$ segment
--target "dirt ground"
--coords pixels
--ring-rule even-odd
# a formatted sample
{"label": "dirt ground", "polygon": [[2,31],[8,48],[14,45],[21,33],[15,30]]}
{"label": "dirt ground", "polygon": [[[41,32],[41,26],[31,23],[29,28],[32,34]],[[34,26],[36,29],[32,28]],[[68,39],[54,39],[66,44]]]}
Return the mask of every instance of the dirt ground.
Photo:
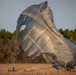
{"label": "dirt ground", "polygon": [[57,70],[54,68],[52,68],[51,64],[0,64],[0,75],[76,75],[76,69],[68,71],[64,69],[62,70]]}

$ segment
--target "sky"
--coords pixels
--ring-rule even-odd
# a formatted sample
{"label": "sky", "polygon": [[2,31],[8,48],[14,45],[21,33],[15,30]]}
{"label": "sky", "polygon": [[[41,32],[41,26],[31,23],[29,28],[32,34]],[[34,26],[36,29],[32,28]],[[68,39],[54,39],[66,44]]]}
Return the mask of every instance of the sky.
{"label": "sky", "polygon": [[[0,1],[0,28],[5,29],[11,32],[15,32],[13,31],[16,30],[17,21],[19,16],[23,10],[24,10],[29,6],[34,4],[38,4],[46,0],[1,0]],[[48,1],[48,5],[51,9],[52,10],[54,19],[54,23],[57,29],[63,28],[61,29],[67,29],[74,30],[76,27],[76,0],[47,0]]]}

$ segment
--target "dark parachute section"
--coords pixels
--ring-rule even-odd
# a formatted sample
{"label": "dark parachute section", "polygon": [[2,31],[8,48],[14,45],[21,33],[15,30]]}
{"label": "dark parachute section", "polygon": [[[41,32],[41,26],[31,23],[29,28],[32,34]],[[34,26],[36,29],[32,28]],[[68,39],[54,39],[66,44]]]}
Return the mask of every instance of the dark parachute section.
{"label": "dark parachute section", "polygon": [[[18,41],[19,41],[22,48],[27,54],[29,56],[33,59],[41,54],[42,54],[45,59],[47,62],[52,64],[56,69],[60,69],[64,68],[69,69],[74,69],[74,67],[76,64],[76,46],[67,39],[62,36],[57,30],[54,24],[53,15],[52,11],[51,10],[48,6],[48,2],[46,1],[43,2],[39,4],[30,6],[22,12],[17,22],[17,26],[16,28]],[[23,30],[21,30],[22,25],[23,26],[25,26]]]}

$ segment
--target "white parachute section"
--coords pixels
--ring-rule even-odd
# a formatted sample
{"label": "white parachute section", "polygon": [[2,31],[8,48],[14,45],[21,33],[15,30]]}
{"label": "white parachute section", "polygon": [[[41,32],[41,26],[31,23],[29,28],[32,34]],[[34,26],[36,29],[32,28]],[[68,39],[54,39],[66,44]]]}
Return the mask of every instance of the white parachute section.
{"label": "white parachute section", "polygon": [[[54,25],[53,16],[51,9],[48,7],[48,3],[49,2],[45,1],[39,4],[33,5],[29,7],[21,13],[21,14],[17,22],[17,26],[16,28],[18,41],[19,41],[22,48],[27,54],[27,55],[33,59],[41,54],[43,55],[43,56],[47,62],[52,64],[54,68],[55,67],[57,69],[61,69],[62,67],[67,68],[73,69],[75,65],[76,53],[76,46],[67,39],[65,38],[59,33]],[[22,26],[25,26],[22,28],[25,28],[21,30]]]}

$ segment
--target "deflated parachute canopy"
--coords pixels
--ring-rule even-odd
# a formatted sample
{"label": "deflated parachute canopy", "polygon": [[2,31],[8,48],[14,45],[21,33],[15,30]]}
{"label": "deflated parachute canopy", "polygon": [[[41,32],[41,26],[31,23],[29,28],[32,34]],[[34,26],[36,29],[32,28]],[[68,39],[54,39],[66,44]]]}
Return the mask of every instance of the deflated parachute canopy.
{"label": "deflated parachute canopy", "polygon": [[[18,41],[19,41],[22,48],[27,54],[29,56],[33,59],[41,54],[43,55],[43,56],[47,62],[52,64],[54,68],[55,67],[57,69],[66,68],[73,69],[76,63],[75,64],[76,56],[76,46],[67,39],[65,38],[59,33],[54,25],[53,15],[51,9],[48,7],[48,3],[49,2],[45,1],[39,4],[30,6],[25,10],[22,12],[17,22],[17,26],[16,28]],[[25,29],[22,29],[23,28]]]}

